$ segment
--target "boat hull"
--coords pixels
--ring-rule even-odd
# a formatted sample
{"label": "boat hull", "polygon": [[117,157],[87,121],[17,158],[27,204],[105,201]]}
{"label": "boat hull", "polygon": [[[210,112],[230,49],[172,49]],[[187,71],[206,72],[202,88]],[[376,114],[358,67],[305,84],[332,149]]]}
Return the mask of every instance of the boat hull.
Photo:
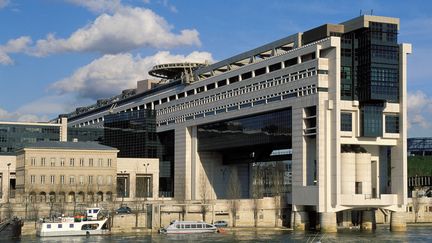
{"label": "boat hull", "polygon": [[110,231],[108,230],[87,230],[74,231],[70,230],[72,231],[51,232],[39,232],[38,231],[37,236],[42,237],[48,237],[67,236],[83,236],[102,235],[106,235],[110,234]]}

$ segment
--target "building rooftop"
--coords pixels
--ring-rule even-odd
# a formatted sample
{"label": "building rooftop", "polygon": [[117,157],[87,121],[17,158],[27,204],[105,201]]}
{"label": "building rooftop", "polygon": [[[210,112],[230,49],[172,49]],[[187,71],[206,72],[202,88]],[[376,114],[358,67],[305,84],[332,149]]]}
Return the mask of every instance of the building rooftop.
{"label": "building rooftop", "polygon": [[51,141],[44,141],[40,142],[37,142],[24,147],[26,149],[62,149],[83,150],[118,150],[115,148],[104,145],[99,144],[95,142],[71,142]]}

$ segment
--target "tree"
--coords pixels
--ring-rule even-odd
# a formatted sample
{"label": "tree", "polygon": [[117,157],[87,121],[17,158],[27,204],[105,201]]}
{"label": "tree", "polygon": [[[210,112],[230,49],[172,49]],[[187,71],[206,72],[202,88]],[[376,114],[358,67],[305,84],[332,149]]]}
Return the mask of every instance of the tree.
{"label": "tree", "polygon": [[230,199],[229,206],[232,216],[233,227],[236,227],[237,214],[238,214],[240,204],[239,200],[241,196],[241,192],[240,183],[237,172],[237,169],[233,166],[230,171],[230,177],[228,182],[227,193],[227,198]]}
{"label": "tree", "polygon": [[262,183],[263,178],[261,168],[258,163],[255,163],[252,168],[253,172],[252,191],[253,204],[254,220],[254,226],[257,227],[258,225],[258,214],[260,209],[259,200],[260,199],[262,198],[263,194],[263,181]]}
{"label": "tree", "polygon": [[272,189],[275,208],[275,227],[278,227],[278,220],[280,217],[281,213],[281,209],[282,197],[284,193],[285,189],[284,186],[284,180],[285,166],[283,162],[279,161],[277,161],[273,169],[272,178]]}
{"label": "tree", "polygon": [[210,200],[209,195],[210,194],[209,191],[207,181],[203,173],[205,172],[203,171],[201,171],[199,182],[200,184],[200,192],[201,206],[201,210],[203,221],[206,222],[206,215],[209,210],[208,209],[208,205]]}

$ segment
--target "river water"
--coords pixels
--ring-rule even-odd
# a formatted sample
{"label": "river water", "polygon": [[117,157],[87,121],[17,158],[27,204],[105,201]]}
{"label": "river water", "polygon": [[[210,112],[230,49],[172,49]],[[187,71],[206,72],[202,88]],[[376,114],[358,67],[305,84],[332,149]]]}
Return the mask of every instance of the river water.
{"label": "river water", "polygon": [[388,226],[380,225],[375,232],[347,231],[331,234],[323,234],[311,232],[296,232],[284,230],[258,229],[260,230],[244,229],[239,229],[233,230],[227,229],[225,233],[219,233],[180,235],[165,235],[144,233],[140,234],[131,234],[104,236],[78,237],[56,237],[42,238],[26,236],[12,242],[56,243],[61,243],[71,242],[76,243],[87,242],[98,243],[123,242],[127,243],[134,242],[191,242],[195,243],[202,242],[215,242],[219,243],[238,242],[351,242],[432,242],[432,226],[408,226],[407,232],[401,233],[390,232]]}

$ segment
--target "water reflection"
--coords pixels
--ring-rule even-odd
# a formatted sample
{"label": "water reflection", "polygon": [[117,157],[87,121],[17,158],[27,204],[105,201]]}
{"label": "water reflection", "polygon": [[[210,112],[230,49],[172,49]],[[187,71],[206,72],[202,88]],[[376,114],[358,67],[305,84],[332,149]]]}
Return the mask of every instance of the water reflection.
{"label": "water reflection", "polygon": [[402,233],[390,232],[388,226],[379,226],[375,232],[347,231],[331,234],[324,234],[313,232],[295,232],[283,230],[262,229],[258,230],[244,229],[229,230],[225,233],[215,234],[175,235],[143,234],[114,235],[112,236],[92,236],[88,238],[84,237],[54,237],[48,238],[24,237],[20,240],[14,242],[54,243],[58,243],[71,242],[73,243],[92,242],[98,243],[99,242],[107,243],[116,242],[154,242],[158,243],[171,242],[214,242],[218,243],[239,242],[348,242],[352,243],[357,242],[432,242],[432,226],[409,226],[407,232]]}

